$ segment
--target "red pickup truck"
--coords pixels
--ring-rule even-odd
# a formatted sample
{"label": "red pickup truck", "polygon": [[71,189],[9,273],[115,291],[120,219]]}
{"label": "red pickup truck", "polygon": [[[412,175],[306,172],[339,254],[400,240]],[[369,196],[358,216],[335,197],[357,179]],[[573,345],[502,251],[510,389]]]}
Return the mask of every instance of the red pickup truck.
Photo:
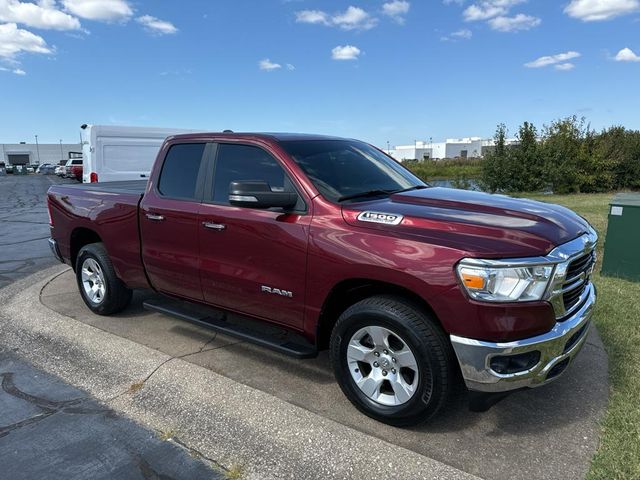
{"label": "red pickup truck", "polygon": [[[130,301],[133,289],[152,289],[161,294],[145,306],[303,359],[329,348],[334,373],[345,395],[365,414],[392,425],[410,425],[434,416],[447,401],[461,377],[469,391],[498,393],[542,385],[558,377],[583,347],[597,295],[590,279],[594,264],[597,235],[588,222],[565,207],[477,192],[430,187],[380,150],[363,142],[332,137],[292,134],[210,133],[169,136],[161,149],[148,181],[52,186],[48,194],[51,230],[50,244],[55,257],[73,267],[84,303],[94,312],[105,316],[123,310]],[[246,326],[257,320],[279,325],[291,333],[273,337]],[[233,322],[237,316],[252,318],[252,322]]]}

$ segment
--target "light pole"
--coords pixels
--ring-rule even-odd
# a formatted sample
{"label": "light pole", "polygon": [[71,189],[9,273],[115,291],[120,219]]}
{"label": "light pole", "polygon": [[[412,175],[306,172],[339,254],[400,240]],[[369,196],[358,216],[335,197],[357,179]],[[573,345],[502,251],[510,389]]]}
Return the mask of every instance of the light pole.
{"label": "light pole", "polygon": [[62,139],[59,140],[60,146],[61,155],[60,159],[62,160],[64,158],[63,151],[62,143]]}
{"label": "light pole", "polygon": [[390,143],[391,142],[387,141],[387,154],[390,154]]}
{"label": "light pole", "polygon": [[37,152],[38,164],[40,164],[39,146],[38,141],[38,135],[35,135],[36,146]]}

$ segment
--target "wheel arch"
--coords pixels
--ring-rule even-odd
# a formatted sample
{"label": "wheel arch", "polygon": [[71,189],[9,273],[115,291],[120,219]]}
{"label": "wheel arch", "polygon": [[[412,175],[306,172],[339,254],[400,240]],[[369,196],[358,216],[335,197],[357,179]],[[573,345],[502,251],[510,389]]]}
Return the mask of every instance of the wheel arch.
{"label": "wheel arch", "polygon": [[79,251],[85,246],[94,243],[102,242],[102,240],[98,233],[91,229],[84,227],[77,227],[72,232],[70,238],[70,259],[72,268],[75,270],[76,261]]}
{"label": "wheel arch", "polygon": [[333,287],[324,302],[319,317],[316,329],[316,343],[319,350],[323,350],[328,348],[332,330],[339,316],[350,306],[366,298],[377,295],[392,295],[409,301],[420,308],[428,312],[435,320],[440,328],[443,328],[441,323],[430,304],[423,298],[412,290],[402,286],[382,281],[363,278],[352,278],[340,282]]}

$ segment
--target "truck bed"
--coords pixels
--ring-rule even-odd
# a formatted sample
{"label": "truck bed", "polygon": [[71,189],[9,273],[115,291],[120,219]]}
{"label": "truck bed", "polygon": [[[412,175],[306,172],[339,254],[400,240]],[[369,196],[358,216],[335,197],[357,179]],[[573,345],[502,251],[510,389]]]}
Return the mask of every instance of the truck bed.
{"label": "truck bed", "polygon": [[105,246],[118,276],[133,288],[144,288],[148,287],[140,254],[139,214],[138,209],[146,188],[147,180],[134,180],[87,184],[62,184],[49,187],[48,196],[52,225],[51,236],[57,242],[61,255],[73,266],[78,249],[74,243],[88,232],[93,232]]}
{"label": "truck bed", "polygon": [[132,180],[130,181],[121,181],[98,183],[90,183],[71,185],[65,185],[65,188],[69,188],[87,191],[118,194],[130,194],[143,195],[145,191],[148,181],[146,180]]}

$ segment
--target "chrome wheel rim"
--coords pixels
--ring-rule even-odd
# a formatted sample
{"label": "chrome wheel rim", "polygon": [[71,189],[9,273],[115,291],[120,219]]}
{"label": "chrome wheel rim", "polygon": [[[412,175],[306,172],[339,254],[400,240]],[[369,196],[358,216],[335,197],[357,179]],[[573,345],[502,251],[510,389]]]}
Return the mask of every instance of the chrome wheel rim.
{"label": "chrome wheel rim", "polygon": [[92,304],[100,304],[104,298],[106,290],[104,275],[100,265],[93,258],[86,258],[82,264],[81,271],[81,277],[83,289],[86,297]]}
{"label": "chrome wheel rim", "polygon": [[398,334],[384,327],[378,326],[367,326],[357,331],[351,338],[348,344],[346,357],[350,373],[357,387],[370,399],[382,405],[389,406],[398,406],[406,403],[416,394],[419,378],[419,369],[415,356],[408,345]]}

